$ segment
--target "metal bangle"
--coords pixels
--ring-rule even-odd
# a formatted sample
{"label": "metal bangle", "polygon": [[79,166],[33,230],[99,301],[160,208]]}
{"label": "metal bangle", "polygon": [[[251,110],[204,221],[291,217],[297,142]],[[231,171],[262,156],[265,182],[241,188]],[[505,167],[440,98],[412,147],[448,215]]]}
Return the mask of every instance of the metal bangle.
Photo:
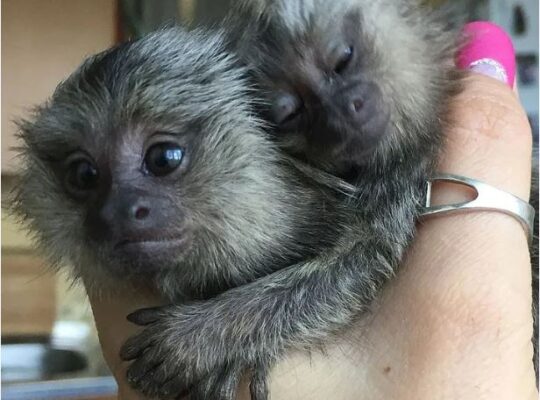
{"label": "metal bangle", "polygon": [[[425,206],[420,210],[420,216],[428,216],[437,214],[480,210],[481,211],[495,211],[502,212],[515,218],[523,225],[527,233],[529,242],[532,240],[535,211],[531,205],[518,197],[477,180],[461,176],[449,174],[438,174],[427,181]],[[454,204],[431,206],[431,194],[432,186],[435,181],[446,181],[464,185],[469,187],[476,191],[476,198],[470,201]]]}

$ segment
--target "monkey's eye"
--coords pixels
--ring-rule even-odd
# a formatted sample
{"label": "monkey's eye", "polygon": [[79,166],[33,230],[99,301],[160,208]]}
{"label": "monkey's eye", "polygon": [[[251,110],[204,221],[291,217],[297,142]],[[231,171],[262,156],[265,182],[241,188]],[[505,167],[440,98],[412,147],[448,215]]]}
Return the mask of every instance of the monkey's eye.
{"label": "monkey's eye", "polygon": [[97,184],[99,176],[99,172],[95,166],[90,160],[83,158],[73,160],[69,164],[66,179],[66,183],[69,191],[76,195],[83,195],[87,192],[95,188]]}
{"label": "monkey's eye", "polygon": [[334,67],[334,72],[338,74],[342,74],[350,63],[353,57],[354,50],[352,46],[348,46],[342,49],[341,49],[338,56],[337,61]]}
{"label": "monkey's eye", "polygon": [[277,97],[272,110],[272,116],[275,123],[280,126],[284,127],[291,124],[301,115],[303,108],[303,104],[301,99],[297,96],[287,93],[283,93]]}
{"label": "monkey's eye", "polygon": [[155,176],[163,176],[172,172],[180,166],[184,157],[184,151],[177,143],[168,142],[154,144],[150,147],[145,155],[144,164],[145,169]]}

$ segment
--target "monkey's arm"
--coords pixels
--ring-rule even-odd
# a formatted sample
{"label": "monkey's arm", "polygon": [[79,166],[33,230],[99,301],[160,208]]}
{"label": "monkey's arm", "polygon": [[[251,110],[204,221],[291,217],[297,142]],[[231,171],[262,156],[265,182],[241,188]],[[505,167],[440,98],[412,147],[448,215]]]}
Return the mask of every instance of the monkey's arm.
{"label": "monkey's arm", "polygon": [[128,340],[122,349],[121,356],[124,360],[134,360],[128,371],[128,381],[145,394],[163,398],[190,390],[193,399],[233,399],[239,377],[247,369],[255,370],[254,398],[265,399],[264,374],[269,365],[281,356],[286,349],[296,347],[308,349],[349,323],[373,298],[381,284],[391,275],[395,248],[378,240],[376,235],[362,235],[363,240],[350,245],[348,251],[338,251],[332,255],[289,267],[244,286],[230,290],[209,301],[137,311],[128,318],[133,322],[146,327],[140,334]]}

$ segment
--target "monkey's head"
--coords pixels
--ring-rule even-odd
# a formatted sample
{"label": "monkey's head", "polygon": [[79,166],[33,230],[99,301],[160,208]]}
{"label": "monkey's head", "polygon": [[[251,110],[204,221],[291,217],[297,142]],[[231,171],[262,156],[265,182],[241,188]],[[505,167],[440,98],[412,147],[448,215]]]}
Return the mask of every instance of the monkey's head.
{"label": "monkey's head", "polygon": [[411,152],[418,154],[431,150],[429,143],[436,141],[443,104],[455,88],[456,76],[452,61],[456,38],[439,17],[421,8],[412,0],[240,0],[236,19],[247,26],[245,32],[233,32],[233,42],[237,42],[241,56],[251,68],[254,79],[268,102],[261,113],[274,124],[277,139],[292,152],[306,157],[320,166],[343,172],[349,168],[376,163],[378,170],[391,160],[396,160]]}
{"label": "monkey's head", "polygon": [[93,281],[98,277],[109,279],[151,279],[173,273],[183,278],[186,286],[214,280],[233,281],[250,280],[270,263],[289,257],[296,250],[291,240],[297,219],[306,219],[306,215],[297,214],[295,190],[287,186],[295,178],[285,179],[282,175],[279,152],[265,136],[252,114],[247,88],[232,58],[224,51],[220,35],[172,29],[156,33],[140,40],[123,44],[88,59],[77,71],[58,87],[50,100],[36,110],[33,118],[20,122],[24,171],[18,193],[17,209],[29,223],[44,251],[50,255],[53,262],[67,262],[75,268],[75,275]]}

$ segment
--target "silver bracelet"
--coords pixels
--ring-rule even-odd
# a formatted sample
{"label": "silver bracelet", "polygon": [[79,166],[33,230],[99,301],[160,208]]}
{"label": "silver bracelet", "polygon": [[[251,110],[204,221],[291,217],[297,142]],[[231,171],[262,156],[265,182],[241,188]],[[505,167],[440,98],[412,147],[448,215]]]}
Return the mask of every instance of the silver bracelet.
{"label": "silver bracelet", "polygon": [[[529,242],[532,240],[535,211],[530,204],[516,196],[477,180],[461,176],[449,174],[438,174],[427,181],[426,192],[426,199],[424,207],[420,211],[420,216],[427,216],[445,213],[461,212],[468,211],[495,211],[502,212],[515,218],[522,223],[527,233]],[[432,186],[435,181],[445,181],[464,185],[469,187],[476,191],[476,198],[470,201],[454,204],[431,206],[431,194]]]}

